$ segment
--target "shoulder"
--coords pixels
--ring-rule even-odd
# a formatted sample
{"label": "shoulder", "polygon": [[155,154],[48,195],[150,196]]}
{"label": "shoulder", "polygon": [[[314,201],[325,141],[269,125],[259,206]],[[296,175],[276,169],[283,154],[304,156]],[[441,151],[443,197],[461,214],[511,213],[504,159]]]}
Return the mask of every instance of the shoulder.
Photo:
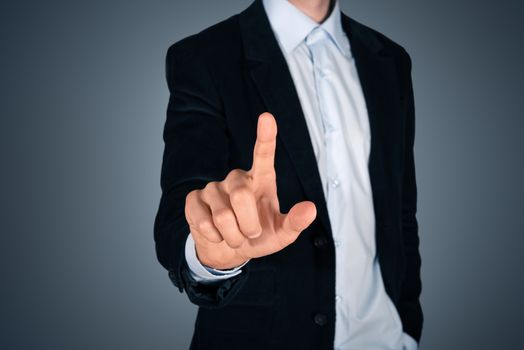
{"label": "shoulder", "polygon": [[215,61],[228,53],[231,54],[240,48],[241,41],[238,26],[238,13],[226,19],[212,25],[204,29],[197,33],[190,35],[175,42],[167,49],[166,57],[168,62],[172,59],[179,61],[195,61],[199,62],[206,61],[211,58]]}
{"label": "shoulder", "polygon": [[395,63],[397,73],[402,89],[408,94],[412,94],[412,79],[411,75],[412,69],[412,63],[410,55],[404,47],[396,41],[375,29],[359,22],[354,19],[344,15],[344,19],[348,24],[350,31],[354,31],[352,35],[356,35],[360,42],[364,43],[369,48],[375,52],[378,56],[382,56],[392,58]]}
{"label": "shoulder", "polygon": [[357,32],[358,35],[365,41],[373,45],[379,45],[384,53],[389,56],[394,56],[400,59],[405,63],[411,64],[411,59],[409,54],[405,48],[397,42],[388,36],[381,32],[373,28],[358,21],[351,17],[345,16],[347,21],[348,21],[352,30]]}

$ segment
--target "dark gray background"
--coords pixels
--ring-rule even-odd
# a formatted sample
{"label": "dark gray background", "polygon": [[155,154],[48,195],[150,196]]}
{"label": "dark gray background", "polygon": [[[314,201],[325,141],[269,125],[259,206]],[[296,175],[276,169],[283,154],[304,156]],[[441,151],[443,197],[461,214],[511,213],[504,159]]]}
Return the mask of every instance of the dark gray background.
{"label": "dark gray background", "polygon": [[[171,283],[154,255],[153,222],[160,195],[159,179],[163,144],[161,137],[168,95],[164,77],[164,53],[171,43],[241,11],[252,2],[247,0],[167,1],[3,1],[0,6],[1,220],[0,349],[186,349],[190,341],[196,308]],[[423,282],[423,304],[426,318],[421,349],[518,349],[524,313],[522,269],[523,221],[523,95],[523,6],[521,1],[487,1],[343,0],[342,9],[352,17],[381,31],[405,47],[412,56],[416,106],[416,153]]]}

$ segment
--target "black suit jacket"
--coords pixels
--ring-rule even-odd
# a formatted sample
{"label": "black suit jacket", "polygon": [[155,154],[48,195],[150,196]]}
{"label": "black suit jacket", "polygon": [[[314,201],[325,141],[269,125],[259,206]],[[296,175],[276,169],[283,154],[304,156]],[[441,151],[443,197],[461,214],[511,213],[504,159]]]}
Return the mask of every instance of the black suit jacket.
{"label": "black suit jacket", "polygon": [[[288,67],[272,31],[261,1],[255,0],[246,10],[172,45],[167,51],[166,74],[170,94],[163,136],[165,143],[161,176],[162,195],[154,226],[157,257],[181,292],[185,290],[190,300],[199,307],[191,349],[332,349],[334,340],[335,308],[335,252],[327,210],[315,157],[302,110]],[[416,216],[417,194],[413,150],[415,127],[410,57],[402,47],[378,32],[342,14],[343,27],[349,38],[367,104],[371,128],[371,152],[369,165],[376,220],[377,253],[386,290],[399,312],[405,331],[419,341],[423,319],[419,298],[421,290],[418,227]],[[192,190],[202,188],[209,182],[223,180],[231,169],[250,170],[258,115],[265,111],[273,113],[277,121],[278,133],[275,160],[278,194],[282,212],[286,212],[298,201],[311,200],[317,205],[317,219],[288,247],[277,253],[250,261],[239,276],[211,285],[203,285],[192,281],[185,262],[184,247],[189,227],[184,215],[185,197]]]}

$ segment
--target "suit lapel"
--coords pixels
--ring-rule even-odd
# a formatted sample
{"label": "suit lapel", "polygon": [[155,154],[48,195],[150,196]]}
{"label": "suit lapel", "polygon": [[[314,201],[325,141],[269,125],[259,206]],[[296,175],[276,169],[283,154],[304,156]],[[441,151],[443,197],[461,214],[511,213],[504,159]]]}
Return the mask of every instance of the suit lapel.
{"label": "suit lapel", "polygon": [[[308,199],[316,204],[319,221],[331,236],[332,233],[320,176],[308,129],[296,90],[286,62],[272,30],[261,0],[255,0],[239,17],[239,21],[247,65],[251,76],[269,112],[273,113],[277,121],[279,139],[288,153],[300,182]],[[342,19],[344,29],[349,38],[359,74],[369,114],[371,133],[371,150],[369,169],[375,202],[381,201],[385,181],[383,164],[384,144],[381,140],[388,126],[383,122],[387,115],[389,95],[394,76],[391,75],[392,59],[376,56],[382,45],[372,37],[366,39],[358,28],[358,24],[343,14]],[[381,205],[376,205],[377,219],[382,218]]]}
{"label": "suit lapel", "polygon": [[272,30],[261,0],[255,0],[239,17],[246,59],[251,76],[267,108],[276,117],[278,128],[278,137],[292,161],[295,170],[307,198],[315,203],[317,210],[317,218],[331,236],[331,228],[318,168],[307,126],[296,90],[287,64]]}

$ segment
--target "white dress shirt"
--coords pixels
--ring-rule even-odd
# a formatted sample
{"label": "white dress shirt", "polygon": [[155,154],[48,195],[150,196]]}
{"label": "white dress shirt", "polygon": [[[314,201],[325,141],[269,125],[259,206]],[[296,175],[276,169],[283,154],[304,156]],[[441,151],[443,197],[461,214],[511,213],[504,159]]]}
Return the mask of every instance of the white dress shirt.
{"label": "white dress shirt", "polygon": [[[375,232],[375,220],[371,184],[368,169],[371,136],[366,104],[348,39],[342,27],[338,0],[328,18],[320,25],[286,0],[262,0],[272,28],[289,67],[300,101],[310,135],[322,182],[336,249],[336,314],[334,348],[338,350],[416,350],[418,346],[415,340],[403,331],[400,318],[394,305],[385,290],[376,253]],[[193,278],[203,283],[231,277],[240,273],[243,265],[227,271],[212,269],[201,264],[196,257],[193,239],[189,234],[186,244],[186,258]]]}

